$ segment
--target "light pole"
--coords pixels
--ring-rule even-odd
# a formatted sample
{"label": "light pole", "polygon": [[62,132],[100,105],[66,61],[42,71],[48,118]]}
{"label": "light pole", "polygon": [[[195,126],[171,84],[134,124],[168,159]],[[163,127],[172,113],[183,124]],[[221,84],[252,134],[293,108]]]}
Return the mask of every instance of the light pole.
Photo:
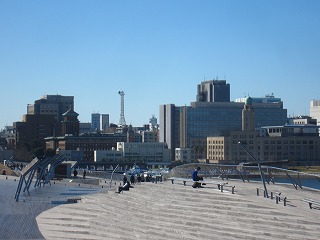
{"label": "light pole", "polygon": [[265,194],[265,195],[268,199],[269,197],[265,181],[265,178],[262,170],[260,161],[253,156],[241,143],[240,140],[238,143],[243,150],[252,158],[257,162],[261,177],[261,179],[263,183]]}

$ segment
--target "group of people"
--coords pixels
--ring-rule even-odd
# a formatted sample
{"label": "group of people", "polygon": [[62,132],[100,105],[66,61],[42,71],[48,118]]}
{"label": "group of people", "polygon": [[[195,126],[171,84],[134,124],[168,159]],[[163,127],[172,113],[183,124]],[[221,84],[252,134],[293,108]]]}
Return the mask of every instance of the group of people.
{"label": "group of people", "polygon": [[[75,168],[73,172],[74,178],[78,178],[77,175],[78,177],[78,172]],[[83,170],[83,179],[85,179],[87,174],[87,171],[85,170]]]}

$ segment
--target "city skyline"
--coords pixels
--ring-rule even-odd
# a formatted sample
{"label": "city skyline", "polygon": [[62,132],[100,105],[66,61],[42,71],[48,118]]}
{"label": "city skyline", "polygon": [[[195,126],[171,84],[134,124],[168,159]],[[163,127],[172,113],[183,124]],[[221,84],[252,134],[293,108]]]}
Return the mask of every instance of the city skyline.
{"label": "city skyline", "polygon": [[155,1],[115,1],[62,1],[46,2],[30,1],[26,2],[8,1],[0,1],[0,73],[2,100],[0,115],[0,129],[22,119],[22,115],[27,113],[27,104],[32,104],[43,96],[56,94],[75,97],[75,109],[81,122],[90,122],[91,114],[95,112],[110,114],[110,123],[118,123],[120,116],[120,100],[119,91],[125,91],[125,116],[127,124],[142,126],[154,115],[159,119],[159,106],[163,104],[187,105],[196,100],[197,84],[205,80],[224,79],[230,84],[231,94],[231,101],[244,96],[260,97],[273,93],[275,97],[281,98],[289,116],[298,115],[309,115],[310,101],[320,97],[317,87],[320,70],[319,62],[320,46],[319,14],[320,2],[316,1],[229,1]]}

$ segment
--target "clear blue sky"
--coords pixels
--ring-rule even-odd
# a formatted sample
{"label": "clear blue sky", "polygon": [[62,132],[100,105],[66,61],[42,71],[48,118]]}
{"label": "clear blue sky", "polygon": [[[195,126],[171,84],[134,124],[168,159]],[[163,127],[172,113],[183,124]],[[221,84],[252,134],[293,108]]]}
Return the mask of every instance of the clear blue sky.
{"label": "clear blue sky", "polygon": [[119,89],[125,92],[125,115],[127,123],[138,127],[147,122],[153,114],[159,119],[159,105],[171,103],[181,106],[188,105],[196,99],[197,84],[204,80],[210,80],[217,77],[226,79],[231,86],[231,100],[247,95],[259,97],[272,93],[277,97],[281,97],[289,115],[309,114],[310,100],[320,98],[319,84],[320,70],[320,0],[270,0],[266,1],[248,0],[241,1],[201,0],[194,1],[182,0],[120,0],[83,1],[79,0],[29,1],[0,0],[0,72],[1,94],[0,129],[17,121],[27,112],[27,103],[33,103],[43,95],[58,94],[75,97],[75,108],[81,122],[90,122],[92,112],[109,113],[111,122],[118,123],[120,115],[120,102]]}

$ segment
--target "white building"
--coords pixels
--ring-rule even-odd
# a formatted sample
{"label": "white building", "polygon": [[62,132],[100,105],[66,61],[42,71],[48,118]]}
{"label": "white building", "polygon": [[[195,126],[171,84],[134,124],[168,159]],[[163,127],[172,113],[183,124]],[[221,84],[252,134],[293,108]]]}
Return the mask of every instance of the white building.
{"label": "white building", "polygon": [[106,162],[113,163],[120,162],[133,163],[131,164],[138,163],[143,163],[150,166],[160,166],[165,167],[171,163],[170,158],[170,151],[167,147],[165,143],[153,142],[148,142],[144,143],[140,142],[117,142],[117,149],[113,151],[113,150],[108,151],[104,150],[98,150],[94,151],[94,162]]}
{"label": "white building", "polygon": [[320,100],[312,100],[310,103],[310,115],[312,118],[317,120],[317,125],[320,126]]}
{"label": "white building", "polygon": [[191,163],[191,149],[189,148],[176,148],[175,151],[175,161],[177,161],[185,163]]}

